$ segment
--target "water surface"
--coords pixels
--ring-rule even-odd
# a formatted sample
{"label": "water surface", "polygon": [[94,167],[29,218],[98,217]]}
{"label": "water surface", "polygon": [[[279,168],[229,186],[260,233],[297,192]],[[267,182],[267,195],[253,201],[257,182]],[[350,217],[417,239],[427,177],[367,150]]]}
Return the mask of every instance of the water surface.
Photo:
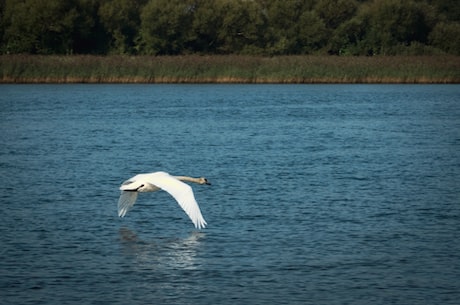
{"label": "water surface", "polygon": [[[183,85],[1,85],[0,90],[0,195],[3,211],[0,217],[0,297],[5,304],[385,304],[456,304],[460,298],[460,187],[460,85]],[[118,186],[126,179],[138,173],[160,170],[178,175],[207,176],[213,186],[193,186],[197,200],[209,227],[199,232],[167,193],[141,194],[134,208],[122,219],[117,217]]]}

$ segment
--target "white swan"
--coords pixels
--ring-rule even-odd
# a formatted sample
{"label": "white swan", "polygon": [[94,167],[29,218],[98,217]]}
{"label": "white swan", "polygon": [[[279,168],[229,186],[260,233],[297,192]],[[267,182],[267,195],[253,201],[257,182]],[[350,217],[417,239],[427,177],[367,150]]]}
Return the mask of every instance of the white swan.
{"label": "white swan", "polygon": [[206,178],[195,178],[184,176],[172,176],[165,172],[153,172],[155,173],[139,174],[127,180],[120,186],[121,194],[118,203],[118,213],[119,217],[124,217],[134,204],[137,198],[139,192],[154,192],[161,189],[166,191],[175,198],[178,203],[190,218],[194,224],[196,228],[200,229],[205,227],[207,224],[202,215],[199,207],[196,201],[191,187],[181,181],[193,182],[199,184],[210,184]]}

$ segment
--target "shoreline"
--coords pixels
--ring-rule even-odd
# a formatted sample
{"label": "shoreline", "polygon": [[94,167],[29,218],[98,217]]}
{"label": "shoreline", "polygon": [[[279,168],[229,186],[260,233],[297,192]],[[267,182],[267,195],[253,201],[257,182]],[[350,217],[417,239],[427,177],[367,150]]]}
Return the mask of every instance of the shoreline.
{"label": "shoreline", "polygon": [[33,79],[4,79],[0,81],[0,85],[8,85],[47,84],[140,84],[197,84],[195,85],[204,84],[252,84],[256,85],[271,84],[275,85],[290,84],[306,84],[351,84],[422,84],[460,84],[460,81],[442,80],[428,80],[420,79],[410,80],[388,79],[382,79],[374,80],[370,79],[362,80],[336,80],[332,79],[324,80],[320,79],[304,80],[272,80],[263,80],[231,79],[214,79],[210,80],[206,79],[195,80],[181,79],[142,80],[132,79],[116,79],[112,78],[106,79],[60,79],[58,80],[46,78],[37,78]]}
{"label": "shoreline", "polygon": [[447,55],[439,56],[385,56],[363,57],[313,56],[279,56],[271,57],[226,55],[146,56],[119,56],[71,55],[65,56],[47,55],[0,55],[0,84],[76,84],[81,83],[96,84],[297,84],[460,84],[460,57]]}

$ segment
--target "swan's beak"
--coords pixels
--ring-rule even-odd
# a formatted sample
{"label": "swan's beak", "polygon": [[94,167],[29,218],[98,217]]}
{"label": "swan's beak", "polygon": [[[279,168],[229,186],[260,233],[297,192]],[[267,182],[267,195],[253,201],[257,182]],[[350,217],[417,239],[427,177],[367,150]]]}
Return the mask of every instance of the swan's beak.
{"label": "swan's beak", "polygon": [[205,183],[207,185],[211,185],[211,184],[206,178]]}

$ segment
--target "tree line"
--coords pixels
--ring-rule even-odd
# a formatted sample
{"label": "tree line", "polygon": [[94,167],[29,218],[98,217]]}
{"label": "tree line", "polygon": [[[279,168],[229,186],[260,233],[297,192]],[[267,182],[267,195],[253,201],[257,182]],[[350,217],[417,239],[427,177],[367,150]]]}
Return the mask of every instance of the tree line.
{"label": "tree line", "polygon": [[449,54],[460,55],[460,10],[456,0],[227,0],[0,0],[0,54],[114,54],[145,55],[217,54],[274,55],[325,54],[346,55],[404,55]]}

